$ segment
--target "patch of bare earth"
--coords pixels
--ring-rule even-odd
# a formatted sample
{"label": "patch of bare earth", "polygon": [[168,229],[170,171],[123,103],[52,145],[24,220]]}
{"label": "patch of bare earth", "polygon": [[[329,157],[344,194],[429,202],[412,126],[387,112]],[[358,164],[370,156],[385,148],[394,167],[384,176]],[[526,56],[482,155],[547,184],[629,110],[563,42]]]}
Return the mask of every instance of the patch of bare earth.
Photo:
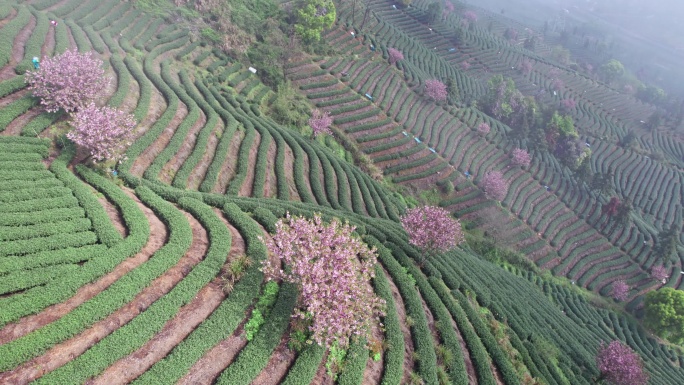
{"label": "patch of bare earth", "polygon": [[11,7],[10,12],[5,18],[1,19],[0,20],[0,28],[4,27],[9,22],[16,17],[17,12],[13,7],[12,9]]}
{"label": "patch of bare earth", "polygon": [[264,186],[263,196],[269,198],[275,197],[277,193],[277,177],[275,173],[275,159],[277,152],[277,146],[275,141],[271,141],[267,155],[268,163],[267,161],[266,180]]}
{"label": "patch of bare earth", "polygon": [[[379,384],[383,373],[384,363],[384,357],[381,356],[381,359],[376,361],[373,359],[368,359],[366,365],[364,372],[362,384],[365,385],[370,385]],[[383,333],[378,324],[373,324],[372,331],[371,329],[372,339],[379,341],[383,341],[384,338]]]}
{"label": "patch of bare earth", "polygon": [[392,295],[399,318],[402,331],[404,338],[405,349],[404,350],[404,371],[401,383],[404,384],[408,383],[410,378],[410,374],[413,370],[414,363],[412,357],[414,349],[410,331],[406,322],[406,312],[402,297],[401,296],[398,289],[391,278],[391,277],[383,267],[383,270],[386,277],[390,284]]}
{"label": "patch of bare earth", "polygon": [[48,30],[44,43],[41,49],[41,54],[43,57],[47,57],[52,56],[53,53],[55,48],[55,27],[51,26]]}
{"label": "patch of bare earth", "polygon": [[328,353],[326,353],[311,383],[311,384],[324,385],[333,385],[334,383],[333,379],[327,374],[327,369],[325,365],[327,358]]}
{"label": "patch of bare earth", "polygon": [[223,123],[219,120],[213,130],[213,134],[210,135],[207,143],[207,147],[205,150],[202,158],[190,175],[188,179],[187,186],[188,189],[197,190],[202,181],[213,158],[219,141],[215,133],[223,131]]}
{"label": "patch of bare earth", "polygon": [[0,345],[18,338],[59,319],[83,303],[100,293],[124,275],[149,259],[151,255],[165,243],[167,238],[167,230],[165,226],[154,214],[151,209],[145,206],[128,190],[123,190],[134,199],[147,217],[150,227],[151,235],[143,249],[133,257],[127,259],[116,267],[113,271],[94,282],[81,287],[71,298],[63,302],[49,307],[37,314],[25,317],[14,323],[7,325],[0,330]]}
{"label": "patch of bare earth", "polygon": [[237,165],[237,155],[244,136],[244,130],[236,130],[231,140],[230,145],[220,171],[217,182],[212,191],[216,193],[224,193],[227,187],[229,182],[234,176]]}
{"label": "patch of bare earth", "polygon": [[0,71],[0,80],[5,80],[13,77],[16,75],[14,71],[15,66],[23,59],[25,49],[25,45],[36,25],[36,19],[32,14],[29,21],[15,37],[13,42],[10,60]]}
{"label": "patch of bare earth", "polygon": [[186,385],[209,384],[213,383],[214,379],[228,366],[247,343],[246,339],[240,336],[243,330],[243,325],[240,325],[231,336],[225,339],[205,353],[203,357],[194,364],[186,375],[178,381],[177,385]]}
{"label": "patch of bare earth", "polygon": [[42,112],[39,108],[34,108],[21,115],[15,119],[6,127],[4,131],[0,132],[0,135],[15,136],[19,135],[23,127],[31,120],[37,116]]}
{"label": "patch of bare earth", "polygon": [[244,179],[240,189],[237,195],[248,197],[252,196],[253,190],[255,170],[257,161],[257,156],[258,148],[261,142],[261,135],[257,132],[255,138],[250,148],[248,162],[247,173]]}
{"label": "patch of bare earth", "polygon": [[83,353],[98,342],[143,312],[153,303],[165,295],[179,283],[205,255],[208,243],[206,230],[191,215],[184,213],[191,225],[193,234],[193,240],[190,248],[177,264],[153,281],[130,302],[104,319],[97,322],[88,329],[68,340],[54,346],[44,354],[31,360],[8,372],[0,374],[0,383],[22,383],[26,381],[32,381],[41,376],[58,368]]}
{"label": "patch of bare earth", "polygon": [[176,154],[162,169],[159,179],[165,183],[170,184],[176,172],[177,172],[193,150],[196,142],[199,131],[204,125],[206,122],[206,118],[203,112],[200,111],[200,117],[194,124],[189,131],[188,134],[180,148]]}
{"label": "patch of bare earth", "polygon": [[[159,333],[138,350],[126,357],[121,359],[111,366],[98,377],[88,382],[88,384],[100,384],[104,385],[128,383],[142,374],[165,356],[184,339],[219,306],[225,295],[221,287],[221,280],[217,277],[209,285],[205,286],[189,304],[181,308],[174,318],[167,323]],[[220,210],[214,209],[216,213],[230,231],[232,236],[231,249],[227,258],[228,262],[237,255],[245,254],[245,243],[238,231],[224,219]]]}
{"label": "patch of bare earth", "polygon": [[270,357],[269,361],[266,366],[252,382],[255,385],[277,385],[283,380],[289,369],[295,360],[296,356],[295,352],[289,349],[287,345],[289,340],[287,332],[282,338],[279,344]]}
{"label": "patch of bare earth", "polygon": [[290,147],[286,146],[285,150],[284,165],[284,169],[288,187],[289,187],[289,192],[290,200],[301,200],[295,185],[293,172],[294,168],[294,156],[292,151]]}
{"label": "patch of bare earth", "polygon": [[131,169],[132,173],[137,176],[142,176],[144,172],[153,162],[158,155],[166,148],[177,128],[185,117],[187,116],[187,109],[184,104],[179,102],[178,108],[172,120],[155,141],[147,148],[143,152],[135,161]]}

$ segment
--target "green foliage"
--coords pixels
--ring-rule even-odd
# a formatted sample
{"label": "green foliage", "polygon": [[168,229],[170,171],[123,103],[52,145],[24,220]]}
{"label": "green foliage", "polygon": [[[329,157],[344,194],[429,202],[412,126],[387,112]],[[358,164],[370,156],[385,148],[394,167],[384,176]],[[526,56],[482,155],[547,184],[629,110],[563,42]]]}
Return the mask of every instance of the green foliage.
{"label": "green foliage", "polygon": [[325,366],[327,370],[327,374],[335,380],[337,380],[338,374],[343,368],[344,359],[347,355],[347,350],[338,346],[337,341],[330,346],[327,359]]}
{"label": "green foliage", "polygon": [[330,0],[300,0],[297,12],[297,21],[294,27],[297,34],[306,42],[316,42],[320,40],[322,31],[327,28],[330,28],[335,21],[336,17],[336,11],[334,3]]}
{"label": "green foliage", "polygon": [[656,291],[652,291],[647,294],[644,303],[644,325],[650,329],[658,336],[666,339],[676,344],[680,344],[684,343],[684,291],[671,288],[663,288]]}
{"label": "green foliage", "polygon": [[600,71],[606,81],[610,83],[618,79],[624,74],[625,70],[623,65],[619,60],[612,59],[607,62],[600,67]]}
{"label": "green foliage", "polygon": [[264,323],[270,312],[270,309],[275,302],[279,291],[279,285],[274,281],[269,281],[264,287],[262,293],[250,318],[244,327],[247,341],[251,341]]}
{"label": "green foliage", "polygon": [[292,127],[300,128],[306,125],[308,121],[310,109],[305,100],[300,94],[295,91],[289,83],[284,83],[279,86],[275,98],[270,106],[270,116],[278,123]]}
{"label": "green foliage", "polygon": [[562,116],[555,111],[548,124],[548,128],[553,131],[564,137],[569,138],[578,138],[579,136],[574,126],[574,122],[572,116],[568,115]]}

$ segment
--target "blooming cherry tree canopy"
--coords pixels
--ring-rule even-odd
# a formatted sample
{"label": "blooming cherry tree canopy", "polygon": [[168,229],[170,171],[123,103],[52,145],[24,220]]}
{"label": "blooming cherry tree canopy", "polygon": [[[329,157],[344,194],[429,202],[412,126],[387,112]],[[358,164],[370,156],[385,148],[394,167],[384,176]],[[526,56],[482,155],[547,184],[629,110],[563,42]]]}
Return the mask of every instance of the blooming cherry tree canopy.
{"label": "blooming cherry tree canopy", "polygon": [[394,48],[389,48],[388,51],[389,60],[390,64],[394,64],[398,61],[404,59],[402,52]]}
{"label": "blooming cherry tree canopy", "polygon": [[620,301],[625,301],[628,297],[630,288],[627,283],[623,280],[618,280],[613,283],[612,291],[612,295],[615,300]]}
{"label": "blooming cherry tree canopy", "polygon": [[499,171],[493,171],[486,173],[482,180],[482,184],[485,191],[485,194],[489,199],[493,199],[499,201],[503,200],[507,194],[508,186],[505,180],[504,181],[503,174]]}
{"label": "blooming cherry tree canopy", "polygon": [[111,79],[104,76],[103,62],[93,56],[92,52],[80,53],[75,50],[68,50],[61,54],[41,61],[40,68],[34,71],[28,71],[25,76],[25,80],[29,85],[29,89],[33,91],[34,96],[39,97],[46,111],[51,112],[57,112],[60,108],[67,112],[72,112],[86,106],[90,101],[94,100],[99,93],[108,86]]}
{"label": "blooming cherry tree canopy", "polygon": [[606,344],[602,341],[596,358],[597,366],[601,373],[601,379],[615,385],[643,385],[647,383],[648,379],[648,375],[644,372],[643,363],[639,355],[627,346],[616,340]]}
{"label": "blooming cherry tree canopy", "polygon": [[405,215],[401,217],[401,222],[403,227],[408,234],[410,243],[428,253],[445,252],[455,247],[465,240],[459,221],[451,216],[449,212],[443,208],[431,206],[423,206],[407,210]]}
{"label": "blooming cherry tree canopy", "polygon": [[72,121],[73,131],[68,133],[67,137],[79,146],[85,148],[96,161],[107,160],[116,160],[120,158],[127,147],[131,144],[133,137],[133,130],[137,124],[133,116],[117,109],[105,106],[101,108],[92,103],[75,113]]}
{"label": "blooming cherry tree canopy", "polygon": [[432,99],[436,101],[446,101],[448,94],[446,85],[440,81],[435,79],[425,80],[425,94]]}
{"label": "blooming cherry tree canopy", "polygon": [[317,109],[313,111],[312,116],[308,122],[313,131],[313,136],[315,137],[321,134],[332,134],[330,127],[333,121],[328,112],[323,112]]}
{"label": "blooming cherry tree canopy", "polygon": [[512,161],[514,165],[517,165],[525,167],[529,166],[531,162],[531,157],[527,151],[523,149],[517,148],[513,150],[512,155]]}
{"label": "blooming cherry tree canopy", "polygon": [[[375,295],[369,282],[374,276],[374,267],[377,262],[375,250],[371,249],[353,234],[355,227],[340,223],[336,218],[329,224],[324,223],[318,214],[312,220],[302,217],[293,217],[288,214],[286,219],[277,222],[275,234],[270,238],[264,240],[268,248],[277,258],[277,263],[270,259],[263,263],[262,270],[270,280],[276,278],[298,284],[301,290],[300,300],[301,308],[295,311],[295,316],[305,319],[312,318],[310,329],[314,341],[329,348],[335,342],[345,347],[352,336],[368,337],[372,323],[381,315],[384,301]],[[281,261],[291,268],[286,271],[281,268]]]}

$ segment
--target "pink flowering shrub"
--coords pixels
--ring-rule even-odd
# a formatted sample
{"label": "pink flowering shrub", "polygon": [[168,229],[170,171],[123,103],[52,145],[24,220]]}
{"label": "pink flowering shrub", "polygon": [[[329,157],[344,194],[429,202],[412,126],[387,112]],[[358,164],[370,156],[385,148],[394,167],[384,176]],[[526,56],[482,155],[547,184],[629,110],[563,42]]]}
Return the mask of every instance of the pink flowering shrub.
{"label": "pink flowering shrub", "polygon": [[447,89],[445,84],[438,80],[435,79],[425,80],[425,94],[432,99],[438,102],[446,100],[448,94]]}
{"label": "pink flowering shrub", "polygon": [[576,106],[576,102],[572,99],[564,99],[559,103],[561,103],[561,107],[567,112],[570,112],[574,110]]}
{"label": "pink flowering shrub", "polygon": [[490,132],[491,128],[486,122],[483,122],[479,124],[477,128],[477,132],[483,136],[485,136]]}
{"label": "pink flowering shrub", "polygon": [[41,98],[41,103],[47,112],[55,112],[61,109],[67,112],[72,112],[84,107],[98,95],[103,89],[107,88],[111,79],[104,76],[101,59],[94,58],[92,52],[80,53],[75,50],[68,50],[61,54],[44,60],[40,64],[40,68],[34,71],[28,71],[25,76],[25,81],[29,84],[29,88],[35,96]]}
{"label": "pink flowering shrub", "polygon": [[[277,258],[277,262],[269,260],[263,262],[262,269],[268,279],[278,279],[297,284],[300,289],[299,303],[301,307],[295,311],[294,317],[312,320],[310,331],[315,342],[329,348],[335,341],[341,346],[347,346],[350,338],[361,337],[369,337],[371,326],[383,312],[384,301],[375,295],[369,281],[374,277],[374,269],[377,262],[375,249],[371,249],[353,234],[355,227],[341,223],[336,218],[329,224],[324,224],[319,214],[310,220],[303,217],[293,217],[288,214],[286,219],[277,222],[275,234],[270,238],[264,240],[268,248]],[[282,269],[281,262],[290,267],[287,271]]]}
{"label": "pink flowering shrub", "polygon": [[317,109],[312,112],[312,115],[308,122],[313,131],[312,136],[316,137],[321,134],[332,134],[330,127],[333,121],[328,112],[323,112]]}
{"label": "pink flowering shrub", "polygon": [[650,274],[652,278],[658,281],[662,281],[667,279],[669,277],[669,273],[667,269],[663,266],[662,265],[658,265],[653,267],[652,266],[651,272]]}
{"label": "pink flowering shrub", "polygon": [[612,296],[615,300],[620,301],[624,301],[628,298],[629,294],[630,288],[627,283],[623,280],[618,280],[613,283],[612,288]]}
{"label": "pink flowering shrub", "polygon": [[520,70],[523,75],[527,75],[531,73],[533,66],[532,62],[530,60],[526,59],[523,59],[520,65]]}
{"label": "pink flowering shrub", "polygon": [[463,13],[463,17],[470,23],[473,23],[477,21],[478,19],[478,17],[476,13],[472,11],[467,11]]}
{"label": "pink flowering shrub", "polygon": [[133,139],[133,130],[137,123],[134,116],[117,109],[106,106],[99,108],[92,102],[84,108],[80,109],[73,115],[71,124],[73,128],[66,136],[76,144],[86,149],[95,161],[110,160],[119,160],[126,149],[131,143]]}
{"label": "pink flowering shrub", "polygon": [[457,219],[453,218],[448,211],[442,208],[433,206],[423,206],[407,210],[405,215],[401,217],[401,224],[409,236],[409,242],[413,245],[430,254],[449,251],[465,240],[460,223]]}
{"label": "pink flowering shrub", "polygon": [[619,341],[615,340],[606,345],[602,340],[596,359],[597,366],[601,374],[598,382],[604,380],[611,384],[618,385],[645,385],[648,381],[648,376],[643,367],[643,363],[639,355],[630,348]]}
{"label": "pink flowering shrub", "polygon": [[467,60],[465,60],[460,63],[460,65],[462,70],[469,70],[467,69],[471,68],[471,63]]}
{"label": "pink flowering shrub", "polygon": [[527,151],[523,149],[517,148],[513,150],[512,155],[512,161],[514,165],[525,167],[529,166],[531,162],[531,157]]}
{"label": "pink flowering shrub", "polygon": [[446,16],[454,11],[455,8],[453,3],[452,2],[447,0],[446,2],[445,0],[443,12],[444,16]]}
{"label": "pink flowering shrub", "polygon": [[394,48],[389,48],[388,51],[389,60],[390,64],[394,65],[397,61],[405,59],[402,53],[402,52]]}
{"label": "pink flowering shrub", "polygon": [[507,193],[508,186],[505,180],[504,181],[503,174],[499,171],[493,171],[486,173],[482,180],[482,184],[485,194],[487,198],[495,200],[500,201],[504,199]]}
{"label": "pink flowering shrub", "polygon": [[564,83],[560,78],[559,80],[558,78],[554,80],[551,85],[553,90],[560,91],[564,87]]}

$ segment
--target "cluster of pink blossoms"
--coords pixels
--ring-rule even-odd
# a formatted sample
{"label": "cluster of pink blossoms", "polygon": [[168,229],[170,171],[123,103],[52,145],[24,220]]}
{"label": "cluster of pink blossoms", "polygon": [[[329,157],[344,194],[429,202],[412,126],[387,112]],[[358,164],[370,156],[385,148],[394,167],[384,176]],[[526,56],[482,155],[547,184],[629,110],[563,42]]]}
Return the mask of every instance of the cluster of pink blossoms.
{"label": "cluster of pink blossoms", "polygon": [[482,185],[485,192],[486,197],[493,200],[500,201],[504,199],[507,193],[508,185],[504,179],[503,174],[499,171],[493,171],[486,173],[482,180]]}
{"label": "cluster of pink blossoms", "polygon": [[613,283],[612,288],[612,296],[615,300],[620,301],[626,301],[629,296],[630,287],[628,285],[624,280],[618,280]]}
{"label": "cluster of pink blossoms", "polygon": [[80,53],[75,50],[68,50],[61,54],[44,60],[40,64],[40,68],[26,73],[25,80],[29,85],[29,89],[33,92],[34,96],[41,98],[41,103],[47,112],[57,112],[60,108],[67,112],[72,112],[84,107],[91,101],[95,99],[99,93],[109,85],[110,78],[104,76],[104,71],[101,60],[93,57],[92,52]]}
{"label": "cluster of pink blossoms", "polygon": [[531,157],[527,151],[523,149],[517,148],[513,150],[512,155],[512,161],[514,165],[525,167],[529,166],[531,162]]}
{"label": "cluster of pink blossoms", "polygon": [[106,106],[98,107],[92,102],[84,108],[78,110],[72,117],[73,130],[68,133],[67,137],[79,146],[87,150],[95,161],[110,160],[118,160],[125,150],[131,143],[133,139],[133,130],[136,125],[134,116],[117,109]]}
{"label": "cluster of pink blossoms", "polygon": [[601,343],[596,359],[597,366],[601,373],[601,379],[615,385],[645,385],[648,381],[648,376],[643,367],[643,363],[639,355],[627,346],[616,340],[607,344]]}
{"label": "cluster of pink blossoms", "polygon": [[328,112],[323,112],[317,109],[313,111],[313,112],[311,117],[308,122],[313,131],[313,136],[315,137],[321,134],[332,134],[330,127],[333,121]]}
{"label": "cluster of pink blossoms", "polygon": [[440,81],[435,79],[425,80],[425,94],[430,98],[438,102],[445,101],[448,95],[446,85]]}
{"label": "cluster of pink blossoms", "polygon": [[440,207],[428,206],[424,206],[407,210],[404,216],[401,217],[401,222],[403,227],[409,236],[409,242],[420,249],[429,253],[445,252],[455,247],[459,244],[464,241],[464,235],[459,221],[451,216],[448,211]]}
{"label": "cluster of pink blossoms", "polygon": [[393,65],[400,60],[404,59],[402,52],[394,48],[389,48],[388,51],[389,63]]}
{"label": "cluster of pink blossoms", "polygon": [[[369,337],[371,325],[383,314],[384,301],[375,295],[369,281],[373,278],[377,261],[375,250],[371,249],[353,234],[355,227],[341,223],[336,219],[326,225],[318,214],[312,220],[302,217],[293,217],[288,214],[285,220],[277,221],[275,234],[264,240],[268,248],[279,260],[275,263],[269,260],[263,263],[262,270],[269,279],[279,279],[299,285],[301,291],[300,300],[301,308],[295,311],[295,317],[313,320],[310,329],[313,340],[319,344],[328,347],[336,342],[345,347],[351,337]],[[289,270],[282,270],[281,262],[289,266]]]}

